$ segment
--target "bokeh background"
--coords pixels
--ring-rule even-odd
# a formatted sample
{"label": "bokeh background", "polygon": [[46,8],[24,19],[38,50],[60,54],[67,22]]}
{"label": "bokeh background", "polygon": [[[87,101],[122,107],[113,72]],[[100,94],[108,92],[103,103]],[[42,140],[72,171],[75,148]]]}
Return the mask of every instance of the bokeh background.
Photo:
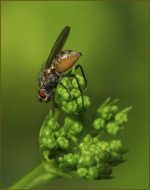
{"label": "bokeh background", "polygon": [[95,108],[108,97],[120,98],[120,107],[133,106],[133,110],[129,114],[129,121],[125,130],[120,133],[119,137],[123,140],[125,145],[131,150],[127,155],[127,161],[114,169],[114,179],[97,181],[86,181],[81,179],[67,180],[61,179],[55,180],[46,185],[50,189],[130,189],[148,189],[149,170],[148,151],[149,133],[148,126],[149,122],[148,105],[148,57],[149,59],[148,38],[149,31],[148,24],[148,1],[2,1],[1,5],[1,74],[2,84],[1,88],[2,96],[2,153],[1,157],[2,163],[2,186],[6,187],[19,179],[26,174],[40,163],[40,159],[37,139],[40,127],[44,119],[50,108],[51,104],[42,104],[37,101],[37,77],[40,70],[41,66],[45,61],[56,38],[63,27],[67,25],[71,26],[71,33],[64,49],[71,49],[81,51],[83,56],[78,63],[82,64],[88,80],[88,89],[86,93],[92,98],[92,106],[90,110],[91,116]]}

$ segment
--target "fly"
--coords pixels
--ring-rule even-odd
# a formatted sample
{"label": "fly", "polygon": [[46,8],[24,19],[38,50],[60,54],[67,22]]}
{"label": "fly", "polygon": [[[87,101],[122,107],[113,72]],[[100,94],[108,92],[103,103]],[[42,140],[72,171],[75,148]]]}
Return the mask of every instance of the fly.
{"label": "fly", "polygon": [[[60,78],[67,77],[74,77],[76,80],[82,97],[82,92],[77,78],[76,78],[75,74],[72,74],[69,70],[75,65],[76,61],[80,58],[81,54],[82,53],[71,50],[66,50],[62,51],[62,49],[67,39],[70,32],[70,27],[66,26],[61,32],[56,40],[50,53],[45,65],[42,69],[39,75],[38,83],[39,85],[39,91],[38,96],[40,101],[42,102],[46,102],[53,101],[55,104],[54,100],[55,90],[58,84],[60,84],[70,93],[66,86],[64,86],[61,82]],[[87,84],[87,81],[83,71],[82,66],[78,64],[78,65],[75,66],[75,69],[81,68],[80,69],[85,81],[85,88]],[[65,72],[68,71],[67,73]],[[83,101],[83,96],[82,99]]]}

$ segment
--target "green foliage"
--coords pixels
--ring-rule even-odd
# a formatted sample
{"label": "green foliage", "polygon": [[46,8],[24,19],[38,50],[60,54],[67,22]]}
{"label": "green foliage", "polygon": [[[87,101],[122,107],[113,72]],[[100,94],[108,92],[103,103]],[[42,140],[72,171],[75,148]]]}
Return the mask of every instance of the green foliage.
{"label": "green foliage", "polygon": [[[53,159],[55,167],[61,171],[66,173],[70,175],[74,175],[88,179],[99,179],[110,178],[112,173],[113,167],[125,161],[124,155],[126,151],[123,147],[121,140],[114,139],[109,141],[102,138],[102,134],[105,134],[105,136],[113,136],[123,129],[125,124],[127,121],[127,112],[132,108],[130,107],[120,111],[117,102],[119,100],[112,100],[109,98],[97,109],[94,120],[90,123],[88,121],[88,127],[87,125],[85,113],[90,105],[89,97],[83,95],[83,99],[76,80],[74,79],[63,78],[61,81],[68,89],[68,92],[62,85],[58,85],[55,93],[56,97],[55,100],[58,105],[58,111],[64,114],[64,119],[59,120],[55,116],[51,110],[49,114],[46,118],[40,131],[39,140],[40,149],[44,159],[46,163]],[[77,75],[81,89],[85,85],[83,77],[79,75]]]}

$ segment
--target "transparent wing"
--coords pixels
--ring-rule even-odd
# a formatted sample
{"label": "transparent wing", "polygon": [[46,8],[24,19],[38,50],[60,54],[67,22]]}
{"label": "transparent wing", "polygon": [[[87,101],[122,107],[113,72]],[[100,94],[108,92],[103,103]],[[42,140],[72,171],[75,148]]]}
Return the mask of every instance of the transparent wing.
{"label": "transparent wing", "polygon": [[64,45],[68,37],[70,31],[70,27],[69,26],[65,26],[67,27],[63,27],[65,28],[62,30],[54,44],[49,56],[46,62],[45,68],[49,68],[51,65],[52,60],[56,54],[60,52]]}

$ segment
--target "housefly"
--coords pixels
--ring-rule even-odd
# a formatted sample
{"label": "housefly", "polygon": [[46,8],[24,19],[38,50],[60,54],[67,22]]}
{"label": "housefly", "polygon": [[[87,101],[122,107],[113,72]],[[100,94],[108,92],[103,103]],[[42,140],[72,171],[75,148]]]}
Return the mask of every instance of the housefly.
{"label": "housefly", "polygon": [[[70,27],[66,26],[61,32],[58,37],[54,44],[47,60],[39,75],[38,83],[39,85],[39,91],[38,96],[40,101],[43,102],[48,102],[52,100],[54,101],[55,90],[58,84],[60,84],[70,93],[66,86],[62,84],[60,79],[64,77],[74,77],[76,80],[80,91],[82,96],[82,93],[78,80],[75,75],[70,73],[71,68],[75,65],[76,61],[80,58],[81,54],[81,53],[76,51],[70,50],[66,50],[62,51],[62,49],[67,39],[70,32]],[[87,82],[81,65],[77,65],[76,64],[75,69],[80,68],[82,74],[85,80],[85,87],[87,83]]]}

